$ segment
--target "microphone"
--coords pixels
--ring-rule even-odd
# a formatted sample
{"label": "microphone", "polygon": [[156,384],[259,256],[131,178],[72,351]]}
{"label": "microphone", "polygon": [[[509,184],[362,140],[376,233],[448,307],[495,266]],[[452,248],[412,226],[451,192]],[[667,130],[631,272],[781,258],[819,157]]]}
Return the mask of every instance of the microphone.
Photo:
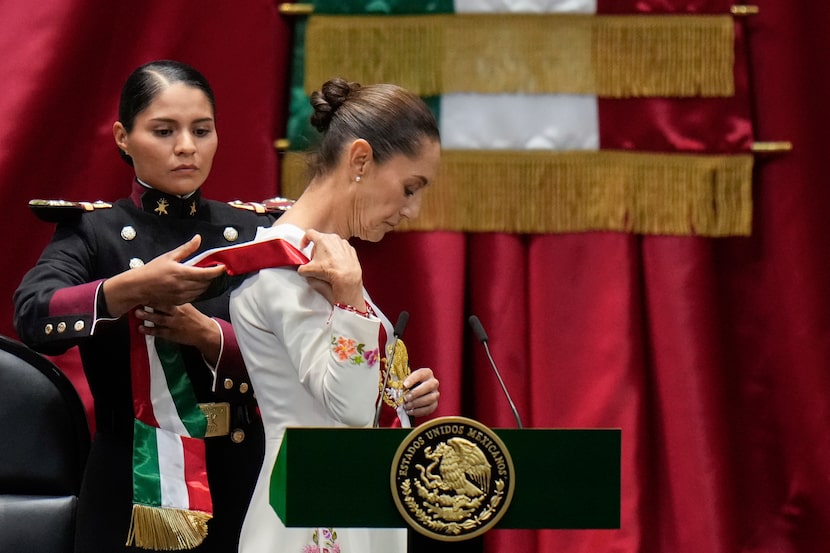
{"label": "microphone", "polygon": [[[383,395],[385,392],[389,374],[389,369],[388,365],[393,361],[396,350],[398,339],[402,336],[409,320],[409,313],[403,310],[399,315],[393,331],[394,340],[391,354],[386,358],[388,359],[387,368],[376,405],[373,427],[377,428],[383,401]],[[385,348],[385,343],[380,347]]]}
{"label": "microphone", "polygon": [[477,316],[473,315],[469,317],[468,321],[474,332],[478,340],[482,343],[484,347],[491,366],[494,371],[508,402],[519,429],[523,428],[521,420],[515,405],[512,400],[509,394],[506,386],[494,361],[489,349],[488,342],[488,337],[482,325]]}

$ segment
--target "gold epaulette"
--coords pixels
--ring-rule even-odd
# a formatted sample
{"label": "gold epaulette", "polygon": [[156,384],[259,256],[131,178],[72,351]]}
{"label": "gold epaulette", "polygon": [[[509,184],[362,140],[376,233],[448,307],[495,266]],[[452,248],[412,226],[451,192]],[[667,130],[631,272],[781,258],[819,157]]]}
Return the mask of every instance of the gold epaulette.
{"label": "gold epaulette", "polygon": [[108,209],[112,207],[111,203],[106,202],[99,200],[94,202],[58,200],[31,199],[28,204],[30,208],[38,218],[44,221],[56,223],[64,221],[72,217],[100,209]]}
{"label": "gold epaulette", "polygon": [[258,202],[243,202],[239,200],[235,200],[227,203],[233,207],[253,211],[258,214],[273,213],[281,213],[287,211],[293,204],[295,200],[279,197],[274,197]]}

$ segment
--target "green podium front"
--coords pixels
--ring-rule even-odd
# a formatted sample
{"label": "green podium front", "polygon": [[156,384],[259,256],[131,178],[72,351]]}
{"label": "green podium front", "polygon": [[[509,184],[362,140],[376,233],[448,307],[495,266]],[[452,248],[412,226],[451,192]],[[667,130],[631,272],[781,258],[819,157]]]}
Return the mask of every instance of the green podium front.
{"label": "green podium front", "polygon": [[[397,449],[413,429],[290,428],[286,431],[271,481],[271,504],[287,527],[360,527],[377,528],[406,527],[407,523],[397,510],[390,487],[390,472]],[[515,482],[512,500],[496,528],[553,529],[615,529],[620,527],[620,485],[621,431],[617,429],[493,429],[508,450],[513,462]]]}

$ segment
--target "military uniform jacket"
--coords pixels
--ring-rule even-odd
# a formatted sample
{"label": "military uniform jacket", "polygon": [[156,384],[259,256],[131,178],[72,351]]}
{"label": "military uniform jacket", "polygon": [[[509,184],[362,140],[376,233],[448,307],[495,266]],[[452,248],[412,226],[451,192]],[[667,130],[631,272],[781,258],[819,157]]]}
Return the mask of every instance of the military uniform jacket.
{"label": "military uniform jacket", "polygon": [[[202,235],[201,251],[251,240],[259,226],[270,226],[274,219],[272,215],[201,198],[198,190],[186,200],[161,193],[134,182],[132,195],[106,207],[59,215],[55,233],[36,265],[24,277],[14,296],[16,329],[23,342],[46,354],[58,354],[77,344],[94,402],[96,431],[79,502],[77,551],[123,551],[128,531],[132,492],[132,429],[133,421],[127,316],[114,320],[108,315],[100,288],[103,280],[148,261],[183,244],[197,234]],[[214,375],[196,348],[183,345],[182,352],[199,402],[231,402],[232,427],[242,432],[235,435],[236,444],[227,436],[206,439],[208,473],[214,505],[214,519],[210,522],[208,538],[198,551],[233,551],[262,458],[262,428],[253,406],[252,394],[228,313],[229,291],[218,296],[193,303],[200,311],[213,318],[223,330],[222,352]]]}

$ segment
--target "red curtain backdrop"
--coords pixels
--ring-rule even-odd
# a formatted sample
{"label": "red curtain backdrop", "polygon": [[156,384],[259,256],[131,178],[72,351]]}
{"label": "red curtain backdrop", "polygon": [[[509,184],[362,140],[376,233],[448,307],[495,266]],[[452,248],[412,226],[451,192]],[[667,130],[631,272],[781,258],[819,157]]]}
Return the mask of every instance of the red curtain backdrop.
{"label": "red curtain backdrop", "polygon": [[[830,4],[765,0],[745,23],[756,140],[792,140],[794,151],[757,159],[753,234],[745,238],[710,239],[595,233],[538,236],[440,233],[393,234],[379,244],[359,244],[368,289],[393,320],[404,308],[412,314],[405,336],[413,366],[432,366],[443,383],[439,415],[467,415],[494,427],[513,427],[515,423],[481,348],[465,324],[469,314],[478,315],[490,336],[490,347],[527,427],[619,427],[623,433],[621,529],[597,531],[491,531],[483,541],[486,552],[556,551],[570,553],[810,553],[827,550],[830,539],[830,283],[830,217],[824,136],[830,122],[826,105],[830,84],[824,56],[830,49]],[[172,56],[201,68],[217,90],[220,151],[204,193],[218,199],[260,200],[277,192],[278,159],[271,143],[283,133],[289,22],[277,14],[277,1],[62,0],[0,2],[0,52],[0,194],[5,242],[0,332],[13,335],[11,293],[51,234],[51,226],[36,220],[25,205],[30,198],[113,199],[126,193],[130,173],[115,152],[110,132],[120,84],[132,68],[149,59]]]}

